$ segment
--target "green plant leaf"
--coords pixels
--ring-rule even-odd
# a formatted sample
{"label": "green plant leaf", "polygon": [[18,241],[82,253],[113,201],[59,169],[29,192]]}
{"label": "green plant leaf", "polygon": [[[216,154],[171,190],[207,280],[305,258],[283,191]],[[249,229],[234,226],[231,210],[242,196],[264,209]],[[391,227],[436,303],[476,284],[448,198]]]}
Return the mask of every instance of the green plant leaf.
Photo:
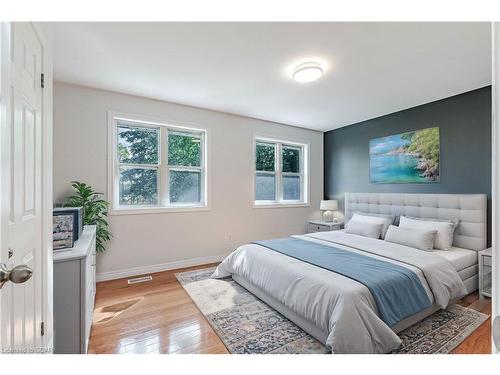
{"label": "green plant leaf", "polygon": [[72,181],[71,184],[75,191],[73,195],[69,196],[66,200],[64,204],[65,207],[82,207],[83,211],[83,219],[84,225],[96,225],[96,252],[104,252],[106,243],[112,238],[112,234],[109,232],[107,219],[109,202],[102,198],[102,193],[94,191],[90,185],[77,181]]}

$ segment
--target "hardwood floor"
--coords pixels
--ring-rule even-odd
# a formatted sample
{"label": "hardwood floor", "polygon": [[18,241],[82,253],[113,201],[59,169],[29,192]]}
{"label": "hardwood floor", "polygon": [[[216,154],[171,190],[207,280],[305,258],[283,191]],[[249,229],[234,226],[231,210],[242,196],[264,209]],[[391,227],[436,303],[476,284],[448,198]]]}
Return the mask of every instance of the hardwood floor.
{"label": "hardwood floor", "polygon": [[[176,279],[174,273],[210,266],[206,265],[152,274],[153,281],[129,286],[126,278],[98,283],[94,319],[89,346],[89,353],[211,353],[216,354],[229,353],[222,342]],[[461,344],[452,352],[462,354],[468,353],[472,354],[491,353],[490,319],[488,319]],[[459,303],[463,306],[469,307],[487,314],[491,316],[491,299],[479,300],[477,292],[463,298]]]}
{"label": "hardwood floor", "polygon": [[460,305],[474,309],[490,316],[490,318],[487,320],[458,346],[454,349],[453,354],[491,354],[491,317],[492,308],[491,299],[487,298],[480,300],[477,292],[476,292],[463,298],[459,303]]}
{"label": "hardwood floor", "polygon": [[[176,279],[174,274],[181,270],[174,270],[154,274],[151,282],[129,286],[126,279],[121,279],[97,283],[96,306],[96,311],[103,307],[116,305],[125,301],[140,299],[141,300],[110,320],[100,323],[96,323],[96,316],[92,328],[88,353],[228,353],[222,342]],[[207,265],[182,269],[182,271],[207,267]]]}

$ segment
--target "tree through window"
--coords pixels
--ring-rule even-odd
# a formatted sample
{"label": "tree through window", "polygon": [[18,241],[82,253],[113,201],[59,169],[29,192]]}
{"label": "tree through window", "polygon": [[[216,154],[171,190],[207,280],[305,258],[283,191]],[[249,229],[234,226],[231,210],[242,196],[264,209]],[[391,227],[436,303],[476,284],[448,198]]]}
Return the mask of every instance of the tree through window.
{"label": "tree through window", "polygon": [[255,144],[255,200],[256,204],[297,203],[306,203],[305,181],[306,177],[304,160],[306,145],[298,144],[289,144],[284,142],[261,139],[256,139]]}
{"label": "tree through window", "polygon": [[205,196],[204,192],[205,178],[204,155],[205,150],[204,143],[205,132],[201,131],[142,123],[126,120],[116,120],[115,125],[117,141],[116,158],[115,186],[118,190],[118,207],[148,207],[205,205]]}

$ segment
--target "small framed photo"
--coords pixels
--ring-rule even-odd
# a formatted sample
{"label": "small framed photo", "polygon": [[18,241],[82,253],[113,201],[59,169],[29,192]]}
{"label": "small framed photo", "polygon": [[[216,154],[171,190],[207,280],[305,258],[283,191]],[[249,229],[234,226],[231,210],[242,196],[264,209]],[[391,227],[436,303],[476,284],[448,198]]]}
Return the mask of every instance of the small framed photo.
{"label": "small framed photo", "polygon": [[53,209],[53,215],[73,215],[73,240],[74,242],[78,240],[82,233],[83,227],[83,211],[82,207],[59,207]]}
{"label": "small framed photo", "polygon": [[74,215],[70,213],[71,214],[60,212],[53,212],[53,250],[60,250],[68,248],[72,248],[74,244]]}

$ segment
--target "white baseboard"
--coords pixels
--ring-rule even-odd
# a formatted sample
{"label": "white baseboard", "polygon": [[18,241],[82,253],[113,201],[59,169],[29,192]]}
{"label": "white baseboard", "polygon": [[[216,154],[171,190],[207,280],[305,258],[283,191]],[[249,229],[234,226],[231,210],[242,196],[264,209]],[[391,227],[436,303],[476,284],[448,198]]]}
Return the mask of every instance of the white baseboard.
{"label": "white baseboard", "polygon": [[221,254],[219,255],[189,259],[159,264],[144,266],[129,268],[115,271],[103,272],[96,275],[97,282],[117,279],[146,274],[160,272],[175,269],[188,267],[212,263],[219,262],[223,260],[228,254]]}

